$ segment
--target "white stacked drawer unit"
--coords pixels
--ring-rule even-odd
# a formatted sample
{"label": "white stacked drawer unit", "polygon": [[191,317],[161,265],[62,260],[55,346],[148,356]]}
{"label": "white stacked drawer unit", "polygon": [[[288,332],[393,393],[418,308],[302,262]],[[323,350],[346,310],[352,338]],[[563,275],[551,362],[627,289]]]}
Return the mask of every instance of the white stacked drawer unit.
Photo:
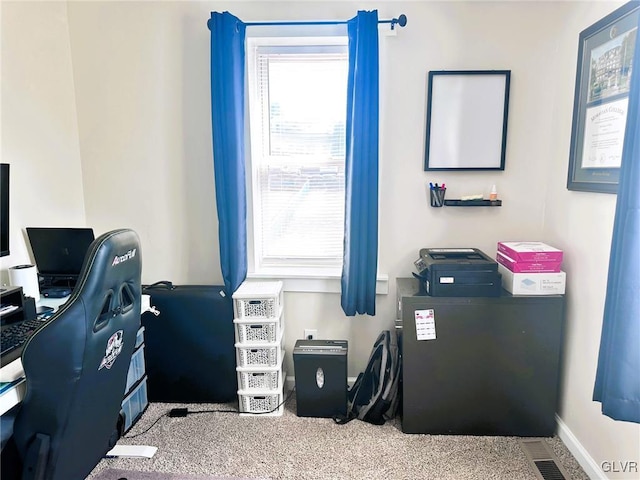
{"label": "white stacked drawer unit", "polygon": [[240,414],[245,416],[258,415],[268,415],[277,416],[282,415],[284,398],[284,374],[283,370],[284,344],[283,287],[281,281],[244,281],[233,295],[235,337],[239,406]]}

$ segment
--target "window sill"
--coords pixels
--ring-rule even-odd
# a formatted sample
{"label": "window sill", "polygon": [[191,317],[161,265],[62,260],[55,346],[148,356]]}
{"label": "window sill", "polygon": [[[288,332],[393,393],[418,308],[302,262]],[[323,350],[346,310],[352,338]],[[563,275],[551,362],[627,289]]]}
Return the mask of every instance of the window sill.
{"label": "window sill", "polygon": [[[341,293],[341,274],[331,273],[322,274],[306,272],[274,272],[247,273],[247,278],[257,280],[279,280],[283,282],[283,291],[288,292],[332,293]],[[388,275],[384,274],[378,274],[376,285],[376,295],[384,295],[388,294]]]}

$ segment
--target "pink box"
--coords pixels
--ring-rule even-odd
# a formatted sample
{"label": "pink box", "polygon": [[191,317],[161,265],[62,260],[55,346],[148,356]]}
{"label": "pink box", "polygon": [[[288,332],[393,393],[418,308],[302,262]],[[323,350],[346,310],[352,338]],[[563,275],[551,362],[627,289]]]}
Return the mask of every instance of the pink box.
{"label": "pink box", "polygon": [[556,273],[561,271],[561,266],[562,262],[549,261],[539,262],[517,262],[511,258],[500,252],[497,252],[496,257],[497,262],[503,265],[511,271],[515,273]]}
{"label": "pink box", "polygon": [[511,258],[515,262],[562,262],[563,256],[563,251],[548,245],[541,242],[498,242],[498,251]]}

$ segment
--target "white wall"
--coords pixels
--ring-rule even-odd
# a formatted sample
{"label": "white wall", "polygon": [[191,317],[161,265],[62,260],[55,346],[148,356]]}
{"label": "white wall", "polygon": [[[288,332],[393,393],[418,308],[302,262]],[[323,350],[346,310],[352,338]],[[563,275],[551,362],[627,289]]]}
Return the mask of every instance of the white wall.
{"label": "white wall", "polygon": [[[595,22],[614,9],[611,5],[592,2],[573,12],[555,36],[556,52],[550,67],[556,74],[554,107],[549,116],[552,132],[549,144],[549,155],[552,159],[546,181],[548,188],[546,196],[545,219],[542,236],[565,251],[564,268],[567,272],[567,306],[562,393],[562,400],[559,413],[563,421],[594,460],[593,470],[598,471],[603,461],[640,461],[640,426],[634,423],[614,421],[600,413],[600,404],[592,401],[601,332],[611,239],[616,200],[616,195],[569,191],[566,189],[567,159],[571,131],[570,110],[564,100],[573,96],[575,77],[575,62],[566,65],[563,59],[576,57],[575,41],[581,30]],[[609,478],[640,478],[640,470],[633,473],[610,474]]]}
{"label": "white wall", "polygon": [[10,242],[11,254],[0,259],[0,282],[8,283],[7,269],[13,266],[33,262],[24,228],[30,226],[85,226],[85,209],[77,125],[74,85],[72,73],[66,3],[52,1],[37,5],[17,2],[0,2],[1,16],[1,118],[0,142],[1,162],[10,164]]}
{"label": "white wall", "polygon": [[[83,182],[86,223],[99,232],[124,225],[138,230],[142,240],[145,283],[167,279],[179,284],[221,284],[212,161],[209,83],[209,32],[205,24],[212,10],[228,10],[245,20],[347,19],[358,9],[378,8],[381,19],[406,13],[409,24],[394,37],[381,38],[380,272],[390,275],[390,294],[378,297],[376,317],[346,318],[340,308],[338,294],[286,293],[287,351],[307,328],[317,328],[321,337],[349,339],[349,375],[356,375],[364,366],[373,340],[381,329],[391,327],[395,314],[395,277],[411,275],[412,263],[422,246],[475,246],[493,256],[498,240],[541,239],[565,249],[568,276],[567,327],[561,417],[597,470],[599,461],[639,460],[640,432],[638,425],[612,421],[600,414],[598,405],[590,400],[597,359],[615,195],[569,192],[565,189],[579,31],[622,4],[613,2],[125,2],[68,2],[68,39],[63,5],[41,2],[19,4],[3,2],[2,135],[6,135],[6,78],[18,77],[17,91],[26,90],[30,82],[45,98],[36,97],[38,109],[46,111],[53,102],[57,113],[48,125],[67,124],[63,137],[75,163],[65,157],[74,190]],[[423,172],[427,71],[445,69],[510,69],[512,73],[506,168],[505,172]],[[450,199],[473,193],[485,193],[494,182],[505,205],[500,208],[429,208],[425,186],[429,181],[446,182]],[[51,208],[63,213],[68,207],[34,200],[27,211],[13,215],[18,229],[40,219],[29,212]],[[48,169],[51,146],[27,157],[30,170]],[[17,137],[32,138],[39,126],[26,121],[15,125]],[[46,70],[35,60],[42,49],[60,64]],[[25,61],[33,68],[42,68],[37,76],[13,73]],[[34,147],[26,141],[14,150],[25,157]],[[10,62],[4,59],[9,42],[16,53]],[[75,123],[68,123],[77,111],[78,145],[74,143]],[[58,166],[47,178],[63,178]],[[70,194],[60,188],[53,203]],[[61,25],[50,19],[61,15]],[[291,373],[291,355],[286,365]]]}
{"label": "white wall", "polygon": [[[554,4],[390,2],[377,4],[382,19],[406,13],[410,24],[395,37],[382,38],[381,118],[380,271],[388,274],[392,284],[389,295],[379,297],[376,317],[348,319],[340,311],[338,294],[286,294],[287,344],[289,351],[305,327],[318,328],[320,336],[350,340],[350,371],[353,375],[362,368],[377,332],[392,325],[395,309],[395,276],[408,276],[420,248],[427,246],[476,246],[493,255],[497,239],[538,238],[543,224],[545,172],[550,161],[547,116],[553,105],[548,86],[554,82],[554,73],[547,68],[547,50],[554,51],[553,36],[539,36],[539,24],[556,30],[572,7]],[[206,23],[212,9],[232,11],[244,20],[350,18],[359,7],[357,3],[341,2],[213,2],[71,2],[68,8],[88,223],[101,231],[123,222],[136,228],[142,237],[144,259],[143,277],[146,282],[168,279],[176,283],[220,283],[210,129],[209,34]],[[423,170],[426,76],[429,69],[512,69],[507,170],[502,172],[424,174]],[[496,182],[506,206],[492,209],[433,209],[428,206],[425,185],[430,181],[446,182],[450,196],[486,192]],[[310,302],[319,307],[311,311],[306,307]]]}

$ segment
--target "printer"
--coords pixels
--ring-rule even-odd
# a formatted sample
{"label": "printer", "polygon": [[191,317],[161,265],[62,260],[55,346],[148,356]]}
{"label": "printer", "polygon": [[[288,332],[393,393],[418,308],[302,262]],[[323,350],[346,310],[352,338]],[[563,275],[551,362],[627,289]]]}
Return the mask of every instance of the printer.
{"label": "printer", "polygon": [[502,284],[497,262],[478,249],[474,248],[422,248],[419,253],[420,257],[414,262],[417,272],[413,275],[420,280],[422,290],[431,296],[444,297],[500,297],[502,290]]}

